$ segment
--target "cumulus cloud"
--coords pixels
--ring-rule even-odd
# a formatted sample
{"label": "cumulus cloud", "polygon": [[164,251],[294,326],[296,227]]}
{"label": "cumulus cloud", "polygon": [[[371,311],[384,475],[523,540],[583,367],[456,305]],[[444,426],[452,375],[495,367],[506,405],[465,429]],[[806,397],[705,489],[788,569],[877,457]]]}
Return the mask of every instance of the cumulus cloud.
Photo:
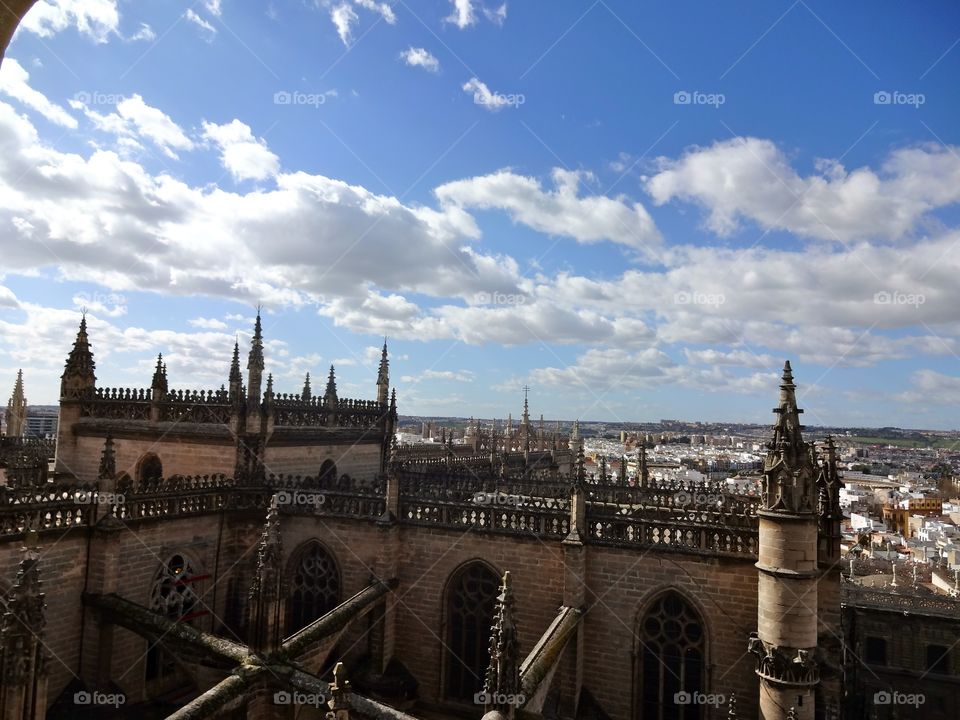
{"label": "cumulus cloud", "polygon": [[930,404],[947,405],[955,406],[960,404],[960,377],[946,375],[929,369],[922,369],[911,374],[910,381],[911,388],[895,396],[898,401],[906,404],[922,406]]}
{"label": "cumulus cloud", "polygon": [[231,173],[235,180],[262,180],[275,176],[279,170],[279,158],[271,152],[263,139],[254,137],[250,127],[236,119],[227,124],[203,123],[203,133],[205,138],[215,143],[220,148],[222,165]]}
{"label": "cumulus cloud", "polygon": [[374,0],[354,0],[355,4],[360,7],[379,14],[383,20],[389,24],[396,24],[396,16],[390,4],[383,2],[377,2]]}
{"label": "cumulus cloud", "polygon": [[491,112],[497,112],[505,107],[512,106],[517,104],[516,99],[506,94],[492,91],[485,83],[475,77],[463,84],[462,89],[466,92],[471,94],[475,104],[479,105]]}
{"label": "cumulus cloud", "polygon": [[124,148],[141,149],[138,139],[147,139],[159,148],[167,157],[178,159],[177,151],[190,150],[194,149],[194,143],[172,119],[162,111],[147,104],[138,93],[128,98],[124,98],[116,105],[116,112],[103,114],[89,108],[81,99],[70,100],[71,107],[82,111],[98,130],[117,136]]}
{"label": "cumulus cloud", "polygon": [[0,92],[18,101],[27,107],[37,112],[55,124],[74,129],[78,127],[77,119],[69,114],[63,107],[52,102],[43,94],[29,86],[29,74],[19,63],[16,59],[7,57],[0,68]]}
{"label": "cumulus cloud", "polygon": [[652,218],[640,203],[629,204],[624,198],[609,198],[602,196],[579,197],[581,181],[593,179],[591,174],[555,168],[552,173],[554,190],[545,190],[537,178],[522,176],[508,170],[444,184],[434,191],[441,202],[467,208],[500,209],[507,211],[514,220],[541,232],[575,238],[580,243],[614,242],[651,254],[661,244],[661,238]]}
{"label": "cumulus cloud", "polygon": [[213,318],[198,317],[190,320],[188,322],[191,326],[203,329],[216,330],[224,330],[228,327],[226,323],[220,320]]}
{"label": "cumulus cloud", "polygon": [[69,28],[74,28],[80,33],[99,43],[106,43],[111,35],[117,34],[120,18],[116,0],[39,0],[23,18],[18,28],[45,38],[50,37]]}
{"label": "cumulus cloud", "polygon": [[424,48],[416,48],[412,46],[400,54],[400,58],[408,65],[414,67],[421,67],[430,72],[435,73],[439,71],[440,67],[439,60]]}
{"label": "cumulus cloud", "polygon": [[143,41],[150,42],[156,39],[156,34],[148,23],[141,23],[139,29],[128,39],[131,41]]}
{"label": "cumulus cloud", "polygon": [[445,18],[445,22],[456,25],[460,29],[464,29],[474,24],[477,18],[474,6],[474,0],[450,0],[452,7],[452,14]]}
{"label": "cumulus cloud", "polygon": [[742,217],[753,221],[765,229],[788,231],[804,237],[843,242],[875,238],[896,240],[908,234],[928,211],[960,201],[960,156],[955,148],[932,146],[896,149],[877,171],[864,167],[849,172],[836,160],[821,160],[817,165],[819,172],[804,178],[792,168],[784,152],[768,139],[738,138],[691,149],[678,159],[659,158],[659,172],[646,179],[646,188],[658,205],[677,199],[698,203],[708,211],[707,227],[721,236],[735,232]]}

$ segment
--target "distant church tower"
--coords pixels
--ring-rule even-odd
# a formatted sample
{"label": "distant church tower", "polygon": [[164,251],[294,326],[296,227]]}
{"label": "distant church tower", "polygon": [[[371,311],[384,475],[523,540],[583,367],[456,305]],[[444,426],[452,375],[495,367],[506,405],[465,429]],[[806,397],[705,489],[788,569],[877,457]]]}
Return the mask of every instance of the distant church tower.
{"label": "distant church tower", "polygon": [[814,720],[815,690],[819,682],[819,669],[816,659],[818,620],[817,584],[820,574],[818,563],[817,471],[811,446],[803,442],[791,368],[788,361],[784,367],[773,437],[765,462],[759,525],[758,631],[749,640],[749,650],[757,657],[760,682],[760,719],[765,720]]}
{"label": "distant church tower", "polygon": [[26,429],[27,408],[23,385],[22,370],[18,370],[17,377],[13,393],[8,402],[5,416],[6,428],[6,435],[12,437],[24,437]]}

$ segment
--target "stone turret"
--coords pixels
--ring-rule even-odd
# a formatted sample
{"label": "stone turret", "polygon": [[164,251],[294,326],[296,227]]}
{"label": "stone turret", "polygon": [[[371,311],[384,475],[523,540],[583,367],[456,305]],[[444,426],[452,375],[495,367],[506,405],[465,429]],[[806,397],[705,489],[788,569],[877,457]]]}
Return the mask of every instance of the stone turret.
{"label": "stone turret", "polygon": [[803,441],[791,367],[788,361],[784,367],[772,441],[765,461],[759,527],[758,631],[750,637],[748,648],[757,658],[760,683],[760,717],[764,720],[784,720],[787,708],[795,708],[797,720],[814,720],[815,692],[819,679],[819,667],[816,659],[818,619],[817,583],[820,575],[817,565],[816,473],[810,447]]}
{"label": "stone turret", "polygon": [[75,341],[66,361],[64,372],[61,377],[60,405],[57,433],[55,473],[63,477],[76,477],[75,469],[82,467],[87,460],[78,447],[78,439],[74,432],[74,426],[81,416],[83,402],[94,398],[96,390],[95,364],[87,332],[86,318],[83,314]]}
{"label": "stone turret", "polygon": [[578,419],[574,421],[571,434],[569,440],[569,449],[575,451],[582,447],[582,441],[580,435],[579,421]]}
{"label": "stone turret", "polygon": [[61,378],[61,400],[75,400],[92,396],[96,386],[95,363],[88,339],[86,319],[83,314],[73,347],[67,359],[64,372]]}
{"label": "stone turret", "polygon": [[263,350],[261,317],[258,310],[255,322],[254,333],[248,358],[247,404],[249,411],[258,408],[261,400],[262,386],[262,377],[265,366]]}
{"label": "stone turret", "polygon": [[381,405],[385,405],[388,401],[389,385],[389,364],[386,338],[384,340],[378,372],[377,383],[377,400]]}
{"label": "stone turret", "polygon": [[26,429],[27,407],[24,392],[22,370],[18,370],[17,376],[13,393],[8,402],[5,418],[6,426],[6,435],[10,437],[24,437]]}

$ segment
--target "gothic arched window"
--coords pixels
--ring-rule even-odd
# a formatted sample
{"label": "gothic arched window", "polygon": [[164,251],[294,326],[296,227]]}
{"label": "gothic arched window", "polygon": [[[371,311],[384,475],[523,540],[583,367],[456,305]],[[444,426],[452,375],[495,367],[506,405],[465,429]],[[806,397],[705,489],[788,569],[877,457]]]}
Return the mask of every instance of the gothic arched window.
{"label": "gothic arched window", "polygon": [[499,588],[499,576],[484,563],[473,562],[459,569],[448,584],[446,601],[447,608],[446,657],[445,688],[446,696],[454,700],[472,700],[475,693],[481,691],[489,661],[489,641],[493,619],[495,599]]}
{"label": "gothic arched window", "polygon": [[704,693],[706,677],[706,641],[703,622],[696,610],[680,595],[673,591],[668,591],[658,597],[650,606],[642,618],[638,629],[639,651],[640,719],[645,720],[699,720],[703,715],[704,704],[688,702],[695,693]]}
{"label": "gothic arched window", "polygon": [[140,483],[147,481],[154,481],[162,479],[163,475],[163,467],[159,457],[152,453],[149,453],[142,458],[138,465],[137,478]]}
{"label": "gothic arched window", "polygon": [[[183,555],[175,554],[158,570],[151,587],[149,606],[152,611],[171,620],[187,621],[197,616],[200,603],[195,585],[197,575],[189,562]],[[172,657],[164,652],[157,641],[149,646],[146,659],[146,677],[148,681],[166,677],[175,673],[175,664]]]}
{"label": "gothic arched window", "polygon": [[316,542],[312,542],[303,550],[295,555],[289,581],[291,592],[288,603],[287,624],[287,634],[291,635],[336,607],[340,601],[340,589],[341,585],[339,569],[334,558],[323,546]]}

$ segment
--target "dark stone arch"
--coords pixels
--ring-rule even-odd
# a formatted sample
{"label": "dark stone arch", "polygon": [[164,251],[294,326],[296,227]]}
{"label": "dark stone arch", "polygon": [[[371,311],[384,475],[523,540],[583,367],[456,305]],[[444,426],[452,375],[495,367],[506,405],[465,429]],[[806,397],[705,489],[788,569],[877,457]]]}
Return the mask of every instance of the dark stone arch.
{"label": "dark stone arch", "polygon": [[481,691],[489,661],[489,641],[495,606],[495,600],[499,590],[500,574],[488,564],[480,560],[473,560],[462,565],[453,572],[447,583],[444,594],[445,627],[444,638],[444,695],[447,699],[457,701],[473,701],[474,695]]}
{"label": "dark stone arch", "polygon": [[291,556],[285,577],[289,593],[287,600],[286,623],[285,630],[288,637],[336,607],[341,601],[341,575],[339,565],[334,555],[316,539],[312,539],[298,547]]}
{"label": "dark stone arch", "polygon": [[163,478],[163,466],[159,457],[154,453],[146,453],[137,463],[136,475],[138,483],[142,484],[144,483],[157,482]]}
{"label": "dark stone arch", "polygon": [[635,629],[636,672],[635,677],[635,717],[644,720],[701,720],[709,709],[701,702],[696,702],[706,693],[708,668],[707,656],[708,644],[708,629],[698,605],[676,588],[669,587],[654,593],[638,614]]}

